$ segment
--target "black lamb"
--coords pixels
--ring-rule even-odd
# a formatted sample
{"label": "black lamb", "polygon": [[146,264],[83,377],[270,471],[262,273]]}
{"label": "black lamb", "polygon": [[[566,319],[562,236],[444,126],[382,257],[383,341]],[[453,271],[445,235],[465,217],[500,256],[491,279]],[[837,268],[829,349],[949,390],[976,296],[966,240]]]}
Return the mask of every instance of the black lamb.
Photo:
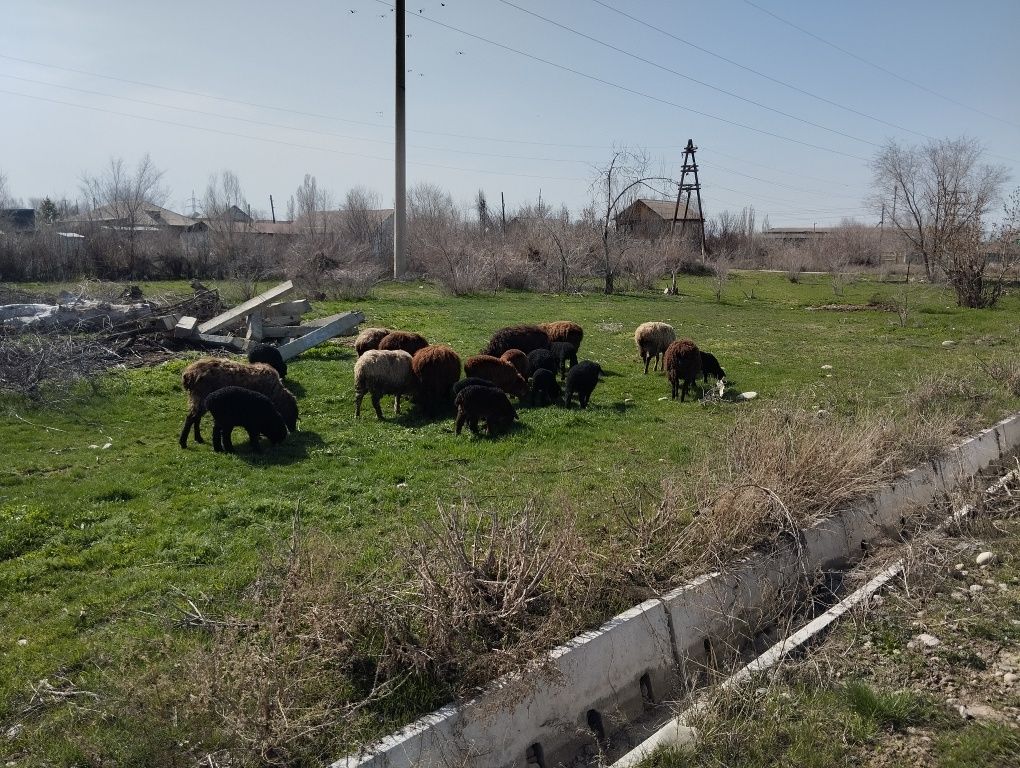
{"label": "black lamb", "polygon": [[272,345],[263,343],[260,343],[253,346],[248,353],[248,359],[249,363],[264,363],[268,364],[274,368],[282,379],[286,378],[287,370],[287,366],[278,348]]}
{"label": "black lamb", "polygon": [[537,370],[544,369],[548,370],[556,374],[559,370],[559,360],[549,349],[537,349],[527,353],[529,365],[529,370],[533,375]]}
{"label": "black lamb", "polygon": [[547,405],[559,401],[562,395],[561,388],[554,373],[544,368],[537,370],[531,379],[531,405]]}
{"label": "black lamb", "polygon": [[599,380],[602,370],[598,363],[586,360],[579,363],[568,371],[565,378],[566,391],[564,401],[565,406],[569,408],[573,395],[577,394],[580,406],[586,408],[592,393]]}
{"label": "black lamb", "polygon": [[453,384],[451,392],[454,399],[464,388],[471,386],[484,386],[499,389],[497,385],[490,381],[479,377],[470,377],[470,376],[459,380]]}
{"label": "black lamb", "polygon": [[571,368],[577,365],[577,347],[573,344],[569,342],[553,342],[550,346],[550,351],[557,358],[560,375],[565,375],[568,361]]}
{"label": "black lamb", "polygon": [[213,446],[215,451],[233,452],[234,448],[231,439],[231,432],[236,426],[245,429],[248,433],[252,450],[257,452],[261,450],[258,439],[260,434],[264,435],[274,444],[282,442],[289,432],[281,415],[269,398],[258,392],[236,386],[228,386],[217,390],[206,398],[205,407],[212,415],[214,420],[213,433]]}
{"label": "black lamb", "polygon": [[480,419],[485,419],[488,434],[493,437],[499,432],[507,430],[517,418],[517,414],[506,394],[500,389],[490,386],[468,386],[459,393],[454,401],[457,409],[455,432],[459,435],[465,422],[474,434],[478,435],[478,424]]}
{"label": "black lamb", "polygon": [[725,373],[718,360],[713,354],[702,350],[700,352],[703,381],[707,383],[709,375],[713,375],[716,379],[721,381],[725,379]]}

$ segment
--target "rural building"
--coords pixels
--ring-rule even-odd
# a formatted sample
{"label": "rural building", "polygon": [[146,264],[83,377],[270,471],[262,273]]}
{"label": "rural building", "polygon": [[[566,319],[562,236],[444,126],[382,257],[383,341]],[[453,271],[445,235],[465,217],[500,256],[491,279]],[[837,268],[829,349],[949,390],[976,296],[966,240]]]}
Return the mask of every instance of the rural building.
{"label": "rural building", "polygon": [[702,221],[702,217],[696,201],[692,199],[688,207],[686,200],[682,200],[678,211],[676,200],[637,199],[614,217],[617,230],[639,237],[654,239],[669,232],[675,220],[677,230],[685,218],[688,224]]}
{"label": "rural building", "polygon": [[60,223],[75,228],[94,227],[98,226],[119,229],[131,228],[137,231],[168,231],[180,233],[184,232],[203,231],[208,227],[205,222],[191,218],[154,204],[145,203],[135,208],[126,203],[114,203],[62,219]]}
{"label": "rural building", "polygon": [[0,210],[0,234],[10,234],[32,232],[35,230],[36,222],[36,213],[35,209],[27,208],[5,208]]}
{"label": "rural building", "polygon": [[802,245],[813,242],[817,242],[823,239],[833,231],[831,227],[811,227],[803,228],[788,228],[778,227],[770,228],[762,232],[762,239],[768,244],[779,244]]}

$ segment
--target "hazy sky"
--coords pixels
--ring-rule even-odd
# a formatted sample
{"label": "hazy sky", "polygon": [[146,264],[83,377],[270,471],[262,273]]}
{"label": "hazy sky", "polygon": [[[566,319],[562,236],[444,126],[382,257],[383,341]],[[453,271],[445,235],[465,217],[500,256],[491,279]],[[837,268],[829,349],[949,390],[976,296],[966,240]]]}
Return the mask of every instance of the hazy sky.
{"label": "hazy sky", "polygon": [[[869,160],[888,137],[910,143],[933,137],[973,136],[986,146],[988,161],[1006,165],[1013,177],[1007,189],[1020,185],[1020,0],[860,0],[856,1],[716,0],[662,2],[626,0],[413,0],[407,21],[408,181],[436,183],[466,205],[481,188],[495,205],[503,192],[509,209],[537,198],[578,211],[589,199],[593,168],[608,161],[615,146],[647,149],[654,169],[675,175],[688,137],[697,144],[706,214],[752,205],[775,226],[829,225],[848,215],[874,221],[864,202],[869,190]],[[252,208],[267,210],[272,193],[279,213],[307,172],[339,198],[357,184],[376,190],[387,208],[393,198],[393,11],[383,0],[273,2],[108,0],[0,0],[0,169],[16,197],[77,196],[81,173],[99,171],[114,155],[133,165],[146,151],[165,173],[172,209],[190,213],[192,190],[200,200],[211,173],[227,168],[238,174]]]}

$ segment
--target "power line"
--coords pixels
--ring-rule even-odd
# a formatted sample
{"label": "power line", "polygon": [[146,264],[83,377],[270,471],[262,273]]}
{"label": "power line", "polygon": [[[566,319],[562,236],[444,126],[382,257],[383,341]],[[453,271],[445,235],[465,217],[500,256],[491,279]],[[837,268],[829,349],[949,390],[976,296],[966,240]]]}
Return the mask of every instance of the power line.
{"label": "power line", "polygon": [[594,3],[678,42],[772,82],[832,106],[892,128],[927,138],[933,138],[925,133],[908,128],[834,101],[767,74],[703,47],[623,11],[601,0],[592,0]]}
{"label": "power line", "polygon": [[[665,105],[750,131],[800,145],[865,162],[867,158],[769,131],[725,118],[664,99],[587,73],[524,51],[442,22],[420,13],[416,14],[408,12],[409,17],[425,21],[515,54],[570,73],[591,81]],[[374,0],[385,7],[392,7],[384,0]]]}
{"label": "power line", "polygon": [[1020,125],[964,103],[951,97],[938,92],[922,84],[901,75],[883,66],[862,57],[806,29],[795,24],[750,0],[742,0],[748,5],[790,27],[856,60],[923,91],[968,110],[1019,129]]}
{"label": "power line", "polygon": [[[303,149],[391,163],[393,157],[383,157],[291,142],[275,139],[231,132],[204,126],[199,126],[93,106],[73,103],[36,95],[0,89],[0,93],[65,106],[178,127],[232,137]],[[412,165],[479,174],[487,174],[544,180],[567,181],[589,181],[584,178],[547,176],[468,168],[420,161],[407,161]]]}
{"label": "power line", "polygon": [[770,106],[690,76],[599,39],[537,13],[524,8],[508,0],[497,1],[558,28],[641,62],[686,80],[755,106],[816,128],[875,147],[882,146],[877,143],[809,120]]}

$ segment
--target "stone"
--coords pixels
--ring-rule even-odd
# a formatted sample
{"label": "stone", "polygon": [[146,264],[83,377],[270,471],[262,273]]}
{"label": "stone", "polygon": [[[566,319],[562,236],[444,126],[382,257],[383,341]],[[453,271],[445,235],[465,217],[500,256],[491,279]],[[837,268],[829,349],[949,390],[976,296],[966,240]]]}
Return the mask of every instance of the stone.
{"label": "stone", "polygon": [[941,641],[936,637],[927,633],[921,633],[915,637],[915,640],[927,647],[932,648],[941,644]]}
{"label": "stone", "polygon": [[996,558],[995,552],[987,551],[982,551],[975,559],[976,564],[980,566],[984,566],[995,562]]}
{"label": "stone", "polygon": [[949,340],[947,340],[942,342],[942,347],[947,348],[949,348],[955,346],[956,342]]}
{"label": "stone", "polygon": [[1008,672],[1003,675],[1003,682],[1009,685],[1016,683],[1018,679],[1020,679],[1016,673]]}
{"label": "stone", "polygon": [[28,642],[29,641],[25,638],[20,638],[17,642],[18,645],[22,647],[27,646]]}
{"label": "stone", "polygon": [[984,587],[979,584],[972,584],[969,588],[970,593],[976,593],[983,591]]}

